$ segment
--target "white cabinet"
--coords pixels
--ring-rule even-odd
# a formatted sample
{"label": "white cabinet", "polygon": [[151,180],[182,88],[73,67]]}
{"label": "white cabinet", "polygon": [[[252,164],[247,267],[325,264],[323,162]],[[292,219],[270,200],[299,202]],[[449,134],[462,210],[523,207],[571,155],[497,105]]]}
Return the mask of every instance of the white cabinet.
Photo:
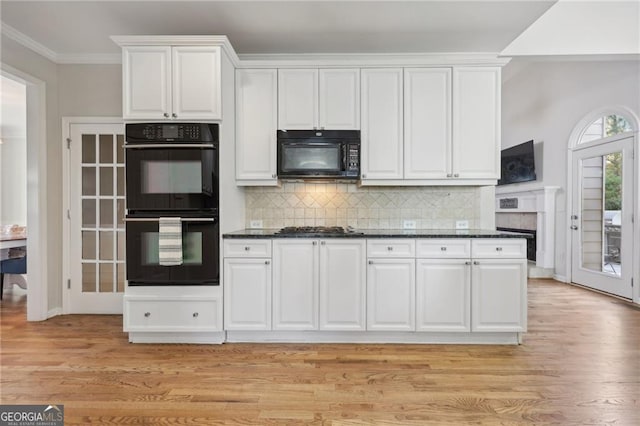
{"label": "white cabinet", "polygon": [[368,258],[367,273],[367,330],[382,330],[411,331],[415,330],[415,239],[372,239],[367,241],[367,254]]}
{"label": "white cabinet", "polygon": [[124,298],[123,320],[125,332],[213,332],[222,330],[222,324],[220,320],[222,315],[222,307],[219,299],[211,297],[174,297],[152,296],[133,296],[129,295]]}
{"label": "white cabinet", "polygon": [[236,182],[240,185],[277,185],[276,169],[277,155],[276,145],[278,106],[278,96],[277,69],[237,69],[236,74]]}
{"label": "white cabinet", "polygon": [[453,173],[455,178],[466,179],[496,179],[500,177],[499,160],[501,141],[500,135],[501,129],[501,80],[500,67],[455,67],[453,73]]}
{"label": "white cabinet", "polygon": [[224,262],[223,274],[224,278],[224,330],[271,330],[272,297],[271,240],[267,239],[226,239],[223,244]]}
{"label": "white cabinet", "polygon": [[360,125],[359,69],[278,69],[278,129],[291,130],[325,129],[329,130],[350,129],[358,129]]}
{"label": "white cabinet", "polygon": [[521,332],[527,330],[527,276],[526,239],[478,239],[472,241],[472,254],[473,258],[472,273],[472,332]]}
{"label": "white cabinet", "polygon": [[333,239],[321,240],[295,239],[278,239],[273,242],[273,259],[274,263],[273,278],[273,330],[365,330],[366,277],[365,258],[365,241],[357,239]]}
{"label": "white cabinet", "polygon": [[471,290],[470,259],[440,259],[418,259],[416,265],[416,274],[417,278],[416,289],[416,330],[421,331],[444,332],[470,332],[470,304]]}
{"label": "white cabinet", "polygon": [[403,179],[403,70],[399,68],[381,68],[377,69],[361,69],[362,82],[361,107],[361,173],[363,181],[379,179]]}
{"label": "white cabinet", "polygon": [[272,329],[277,330],[314,330],[318,328],[318,294],[319,278],[318,241],[300,238],[298,239],[277,239],[273,241],[273,314]]}
{"label": "white cabinet", "polygon": [[224,299],[225,303],[224,318],[224,330],[271,330],[271,258],[224,258]]}
{"label": "white cabinet", "polygon": [[123,51],[123,118],[135,120],[141,119],[158,120],[174,119],[181,120],[214,120],[221,119],[221,52],[219,46],[124,46]]}
{"label": "white cabinet", "polygon": [[405,68],[404,76],[404,179],[445,179],[452,176],[451,119],[451,68]]}

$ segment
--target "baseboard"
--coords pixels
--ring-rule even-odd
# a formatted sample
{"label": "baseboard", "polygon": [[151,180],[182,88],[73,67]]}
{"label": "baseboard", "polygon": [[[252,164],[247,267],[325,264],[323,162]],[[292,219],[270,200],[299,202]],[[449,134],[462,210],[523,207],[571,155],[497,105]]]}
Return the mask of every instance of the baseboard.
{"label": "baseboard", "polygon": [[53,317],[58,316],[63,314],[62,308],[58,307],[56,308],[54,308],[47,311],[47,315],[46,318],[48,319]]}
{"label": "baseboard", "polygon": [[562,275],[554,274],[553,277],[554,280],[560,281],[566,283],[570,282],[569,281],[566,277]]}

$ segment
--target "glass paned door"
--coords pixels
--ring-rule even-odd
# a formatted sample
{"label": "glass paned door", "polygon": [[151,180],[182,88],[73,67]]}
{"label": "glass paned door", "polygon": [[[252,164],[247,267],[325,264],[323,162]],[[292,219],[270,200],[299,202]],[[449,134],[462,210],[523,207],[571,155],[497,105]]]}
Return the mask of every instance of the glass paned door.
{"label": "glass paned door", "polygon": [[631,219],[633,198],[632,194],[633,172],[632,160],[633,138],[628,136],[617,138],[608,142],[573,151],[574,190],[573,199],[574,213],[571,217],[572,241],[572,273],[573,281],[596,289],[628,298],[632,297],[631,277],[632,273],[632,238],[633,232]]}
{"label": "glass paned door", "polygon": [[125,213],[124,150],[124,126],[120,124],[72,124],[70,129],[71,141],[69,148],[69,173],[70,284],[70,313],[122,313],[122,296],[125,285],[125,234],[124,217]]}

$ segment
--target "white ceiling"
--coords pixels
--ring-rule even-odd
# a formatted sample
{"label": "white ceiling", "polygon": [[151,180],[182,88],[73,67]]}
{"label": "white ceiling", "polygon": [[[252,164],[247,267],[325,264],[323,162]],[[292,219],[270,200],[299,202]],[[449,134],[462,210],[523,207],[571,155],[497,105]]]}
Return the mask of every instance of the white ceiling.
{"label": "white ceiling", "polygon": [[148,0],[128,1],[51,1],[1,0],[0,16],[5,34],[24,35],[58,58],[98,55],[118,55],[120,50],[110,39],[110,35],[227,35],[238,54],[311,53],[406,53],[500,52],[557,1],[550,0],[459,1],[455,0],[421,1],[310,1],[306,0],[290,1],[152,1]]}

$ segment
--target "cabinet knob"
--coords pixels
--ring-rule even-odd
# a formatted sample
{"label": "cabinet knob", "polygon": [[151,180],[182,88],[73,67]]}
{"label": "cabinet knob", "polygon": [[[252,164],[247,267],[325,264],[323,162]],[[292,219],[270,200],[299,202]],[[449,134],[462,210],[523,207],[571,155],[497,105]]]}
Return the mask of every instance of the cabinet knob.
{"label": "cabinet knob", "polygon": [[175,118],[177,118],[177,114],[176,113],[172,113],[172,117]]}
{"label": "cabinet knob", "polygon": [[275,174],[276,173],[272,174],[272,178],[274,178],[274,179],[278,176]]}
{"label": "cabinet knob", "polygon": [[481,263],[478,261],[473,261],[474,266],[475,265],[479,265]]}
{"label": "cabinet knob", "polygon": [[393,251],[393,247],[392,246],[388,246],[387,249],[389,251]]}
{"label": "cabinet knob", "polygon": [[447,249],[447,247],[441,247],[441,249],[440,247],[441,251],[446,251]]}
{"label": "cabinet knob", "polygon": [[319,244],[324,245],[327,243],[325,241],[320,241],[322,242]]}
{"label": "cabinet knob", "polygon": [[193,318],[197,318],[199,315],[199,313],[198,312],[194,312],[193,314]]}
{"label": "cabinet knob", "polygon": [[362,178],[365,179],[366,179],[367,175],[366,174],[362,174]]}
{"label": "cabinet knob", "polygon": [[456,178],[460,176],[458,175],[460,174],[456,173],[452,176]]}
{"label": "cabinet knob", "polygon": [[317,241],[313,241],[312,244],[312,245],[316,246],[317,245]]}
{"label": "cabinet knob", "polygon": [[149,318],[151,314],[150,313],[150,312],[146,312],[145,311],[144,316],[148,318],[148,316]]}
{"label": "cabinet knob", "polygon": [[265,260],[264,264],[267,265],[271,264],[270,263],[270,261],[269,260]]}
{"label": "cabinet knob", "polygon": [[451,172],[450,174],[449,172],[446,176],[446,177],[451,178],[452,176]]}
{"label": "cabinet knob", "polygon": [[503,250],[502,247],[496,247],[496,251],[502,251]]}
{"label": "cabinet knob", "polygon": [[469,261],[465,261],[465,265],[471,265],[471,262]]}
{"label": "cabinet knob", "polygon": [[576,225],[571,225],[570,229],[575,230],[579,229],[578,228],[578,226]]}
{"label": "cabinet knob", "polygon": [[370,265],[372,265],[374,262],[371,260],[369,260],[368,263]]}
{"label": "cabinet knob", "polygon": [[167,113],[165,113],[163,114],[165,118],[168,118],[169,116],[169,114]]}
{"label": "cabinet knob", "polygon": [[244,249],[246,251],[250,251],[250,247],[249,246],[245,246]]}

